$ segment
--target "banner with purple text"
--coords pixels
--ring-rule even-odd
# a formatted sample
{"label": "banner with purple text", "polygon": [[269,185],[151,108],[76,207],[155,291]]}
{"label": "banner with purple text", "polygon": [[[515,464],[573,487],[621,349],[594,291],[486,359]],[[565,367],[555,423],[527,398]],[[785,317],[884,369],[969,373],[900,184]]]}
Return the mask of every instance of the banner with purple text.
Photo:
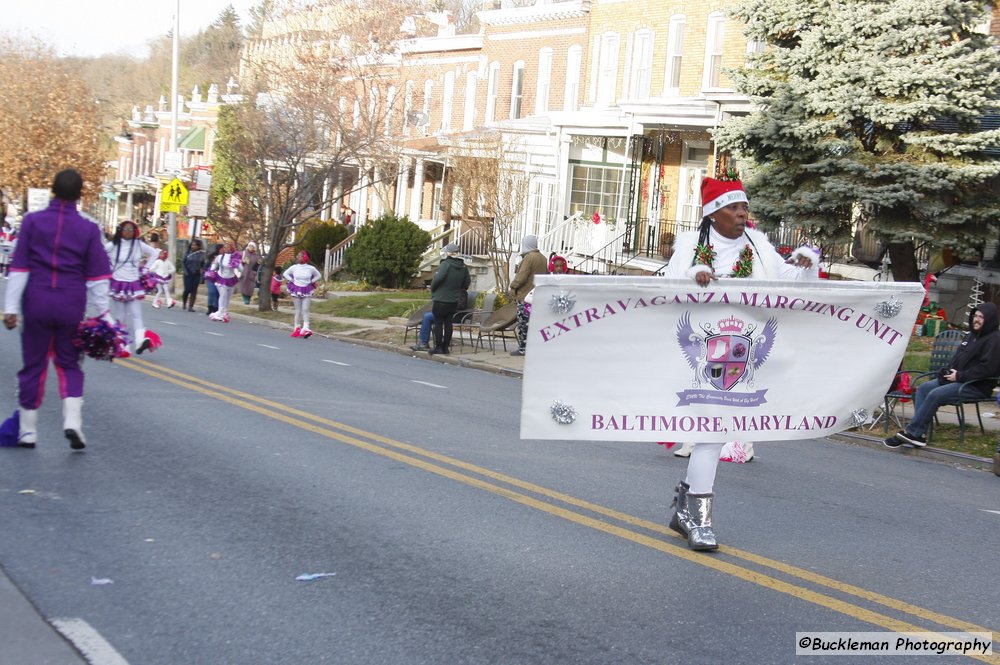
{"label": "banner with purple text", "polygon": [[881,402],[902,360],[925,291],[920,284],[832,281],[719,280],[704,288],[687,279],[552,275],[536,277],[525,362],[521,419],[521,438],[624,441],[698,441],[709,442],[811,439],[835,433],[864,422]]}

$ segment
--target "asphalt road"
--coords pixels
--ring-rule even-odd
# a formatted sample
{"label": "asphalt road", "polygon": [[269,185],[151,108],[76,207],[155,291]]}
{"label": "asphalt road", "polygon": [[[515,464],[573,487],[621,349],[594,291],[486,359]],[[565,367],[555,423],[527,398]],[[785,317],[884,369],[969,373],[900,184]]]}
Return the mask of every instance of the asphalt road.
{"label": "asphalt road", "polygon": [[[147,321],[166,341],[163,350],[114,364],[88,362],[85,415],[88,450],[73,454],[61,435],[55,379],[51,376],[37,450],[0,449],[0,566],[47,620],[93,632],[107,646],[91,662],[142,665],[215,664],[496,664],[942,662],[940,657],[796,657],[796,632],[1000,631],[1000,482],[990,474],[830,441],[757,444],[757,462],[720,467],[715,518],[723,549],[716,554],[693,553],[666,528],[672,489],[686,464],[656,445],[521,441],[518,437],[519,380],[313,337],[305,341],[261,325],[210,323],[203,314],[147,309]],[[0,404],[5,415],[16,406],[13,377],[19,366],[18,336],[0,333],[0,374],[9,377]]]}

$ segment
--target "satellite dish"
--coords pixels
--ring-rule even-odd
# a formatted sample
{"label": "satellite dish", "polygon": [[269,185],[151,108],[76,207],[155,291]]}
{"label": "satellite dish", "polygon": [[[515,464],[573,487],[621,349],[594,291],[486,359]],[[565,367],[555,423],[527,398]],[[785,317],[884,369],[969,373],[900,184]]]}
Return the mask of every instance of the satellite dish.
{"label": "satellite dish", "polygon": [[421,111],[422,112],[412,112],[410,115],[410,119],[413,124],[418,127],[422,127],[427,125],[429,121],[429,114]]}

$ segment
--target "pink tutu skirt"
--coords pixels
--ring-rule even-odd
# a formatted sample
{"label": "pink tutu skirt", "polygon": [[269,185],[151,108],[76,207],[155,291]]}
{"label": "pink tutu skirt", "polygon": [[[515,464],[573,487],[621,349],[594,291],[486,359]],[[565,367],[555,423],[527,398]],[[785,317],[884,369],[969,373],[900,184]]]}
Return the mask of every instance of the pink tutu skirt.
{"label": "pink tutu skirt", "polygon": [[315,289],[315,284],[311,283],[306,286],[298,286],[290,281],[287,284],[287,288],[291,297],[298,298],[310,298],[312,293]]}
{"label": "pink tutu skirt", "polygon": [[228,277],[228,278],[217,275],[214,281],[217,286],[233,287],[237,284],[239,280],[236,276]]}

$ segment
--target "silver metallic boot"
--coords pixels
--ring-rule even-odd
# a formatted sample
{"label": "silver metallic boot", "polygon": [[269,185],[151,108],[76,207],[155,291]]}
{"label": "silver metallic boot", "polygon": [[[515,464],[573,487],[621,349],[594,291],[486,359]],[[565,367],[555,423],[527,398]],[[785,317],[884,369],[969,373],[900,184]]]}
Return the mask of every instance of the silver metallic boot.
{"label": "silver metallic boot", "polygon": [[714,494],[704,494],[700,495],[688,493],[689,487],[687,483],[681,481],[675,489],[675,496],[672,506],[675,511],[669,524],[670,528],[687,537],[689,546],[692,550],[705,551],[718,549],[718,544],[712,526],[712,506]]}

